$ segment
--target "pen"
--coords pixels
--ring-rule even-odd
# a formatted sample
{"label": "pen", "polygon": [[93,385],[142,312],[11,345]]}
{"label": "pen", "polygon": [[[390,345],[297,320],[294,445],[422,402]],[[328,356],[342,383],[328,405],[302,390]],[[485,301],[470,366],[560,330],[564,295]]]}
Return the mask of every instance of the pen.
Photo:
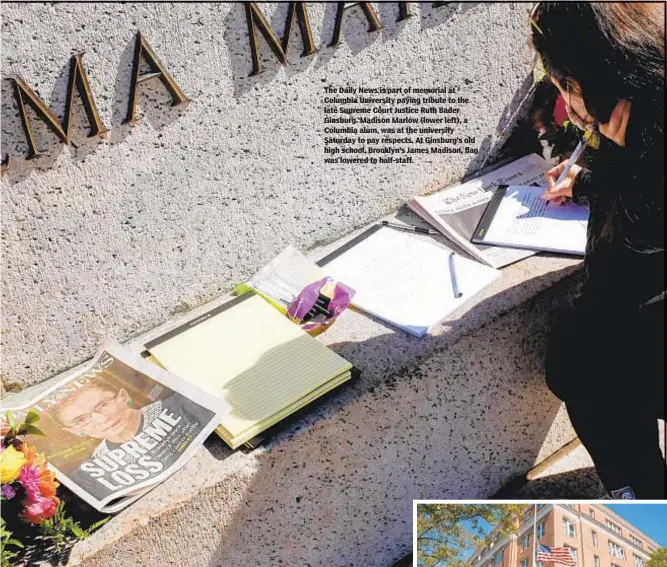
{"label": "pen", "polygon": [[458,285],[454,261],[455,253],[451,251],[449,258],[449,266],[452,284],[453,293],[455,298],[459,298],[463,295],[460,291]]}
{"label": "pen", "polygon": [[555,186],[561,182],[565,179],[568,174],[570,169],[577,161],[587,145],[589,139],[583,138],[579,143],[567,161],[565,167],[563,171],[557,180]]}
{"label": "pen", "polygon": [[381,225],[401,230],[405,230],[422,234],[429,234],[433,235],[438,234],[436,231],[424,228],[408,225],[399,224],[395,223],[392,223],[388,221],[381,221]]}

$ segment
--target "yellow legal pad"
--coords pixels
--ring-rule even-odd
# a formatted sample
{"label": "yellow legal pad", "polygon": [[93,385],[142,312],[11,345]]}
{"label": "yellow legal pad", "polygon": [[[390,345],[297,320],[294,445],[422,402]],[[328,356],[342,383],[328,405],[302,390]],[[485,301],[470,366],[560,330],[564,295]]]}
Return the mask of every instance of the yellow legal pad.
{"label": "yellow legal pad", "polygon": [[232,408],[216,431],[229,446],[234,449],[327,392],[351,378],[351,364],[303,331],[260,297],[253,294],[245,294],[146,344],[152,359],[171,372],[206,391],[221,396]]}

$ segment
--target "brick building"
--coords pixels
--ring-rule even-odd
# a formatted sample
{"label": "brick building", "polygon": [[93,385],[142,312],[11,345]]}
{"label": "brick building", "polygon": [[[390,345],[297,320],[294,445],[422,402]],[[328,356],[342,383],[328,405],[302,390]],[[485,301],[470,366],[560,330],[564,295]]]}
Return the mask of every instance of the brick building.
{"label": "brick building", "polygon": [[[653,552],[660,546],[607,507],[599,504],[537,504],[536,542],[552,547],[569,547],[575,560],[576,567],[644,567]],[[488,546],[475,551],[468,563],[468,567],[533,567],[533,517],[534,505],[530,505],[526,510],[517,534],[508,537],[496,536]],[[544,567],[544,563],[538,562],[538,567]]]}

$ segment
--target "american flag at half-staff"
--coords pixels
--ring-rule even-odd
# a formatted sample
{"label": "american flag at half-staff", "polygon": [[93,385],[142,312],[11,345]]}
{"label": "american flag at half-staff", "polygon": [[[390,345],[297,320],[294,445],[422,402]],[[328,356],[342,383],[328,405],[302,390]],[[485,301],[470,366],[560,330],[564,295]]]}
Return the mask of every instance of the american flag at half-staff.
{"label": "american flag at half-staff", "polygon": [[564,547],[562,548],[551,548],[543,544],[539,544],[537,555],[537,561],[559,563],[572,567],[575,567],[575,562],[569,548]]}

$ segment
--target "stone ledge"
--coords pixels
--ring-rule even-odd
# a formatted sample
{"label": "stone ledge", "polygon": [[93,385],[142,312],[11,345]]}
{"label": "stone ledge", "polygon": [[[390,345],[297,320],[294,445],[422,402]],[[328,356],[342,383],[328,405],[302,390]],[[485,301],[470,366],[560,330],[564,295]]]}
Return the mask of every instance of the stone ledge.
{"label": "stone ledge", "polygon": [[[363,377],[320,403],[253,452],[231,451],[214,435],[183,469],[123,512],[87,540],[75,545],[69,563],[91,566],[178,565],[198,567],[264,565],[387,565],[403,556],[411,547],[413,498],[484,498],[574,436],[559,402],[547,390],[542,377],[542,356],[550,309],[569,295],[580,260],[543,254],[503,269],[503,276],[423,339],[413,338],[359,313],[348,311],[320,339],[361,368]],[[128,346],[140,352],[145,342],[229,298],[221,298],[131,341]],[[342,242],[312,252],[318,258]],[[18,398],[48,385],[42,384],[16,396]]]}

